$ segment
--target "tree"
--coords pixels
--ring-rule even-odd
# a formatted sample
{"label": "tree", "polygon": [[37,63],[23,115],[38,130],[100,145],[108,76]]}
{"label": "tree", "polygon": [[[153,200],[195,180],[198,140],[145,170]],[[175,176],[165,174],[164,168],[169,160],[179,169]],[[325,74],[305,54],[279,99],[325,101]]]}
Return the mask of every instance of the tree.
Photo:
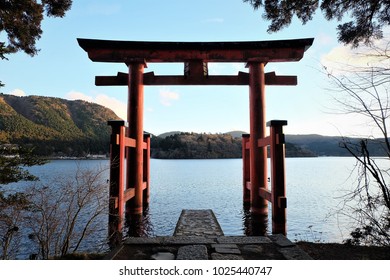
{"label": "tree", "polygon": [[[0,191],[0,259],[13,259],[20,253],[42,259],[47,259],[55,257],[62,257],[85,249],[84,243],[89,242],[88,249],[98,250],[106,247],[107,240],[106,235],[100,237],[98,232],[105,232],[107,227],[108,203],[108,184],[104,176],[106,168],[90,169],[84,169],[78,166],[74,177],[64,178],[56,178],[55,182],[37,183],[25,188],[23,192],[11,193],[7,195]],[[24,251],[20,252],[22,239],[24,244]],[[93,249],[91,244],[96,245]]]}
{"label": "tree", "polygon": [[22,167],[30,167],[36,165],[44,165],[47,161],[34,155],[34,150],[33,148],[10,144],[4,144],[0,146],[0,184],[7,184],[16,182],[21,181],[33,181],[38,179],[38,178]]}
{"label": "tree", "polygon": [[[19,192],[7,194],[0,189],[0,259],[8,259],[14,257],[18,250],[21,235],[19,229],[21,226],[24,212],[28,210],[30,206],[30,204],[24,193]],[[0,145],[0,185],[12,183],[20,181],[33,181],[38,178],[22,167],[25,167],[44,164],[46,161],[36,157],[33,153],[33,149],[9,144]]]}
{"label": "tree", "polygon": [[19,229],[21,225],[25,211],[28,211],[30,204],[28,200],[24,194],[20,193],[16,193],[7,195],[6,196],[4,192],[0,192],[0,256],[0,260],[14,259],[19,251],[21,239],[21,233]]}
{"label": "tree", "polygon": [[95,170],[78,167],[73,178],[57,178],[55,182],[47,184],[33,186],[24,192],[30,203],[30,210],[24,218],[24,227],[30,230],[29,238],[37,245],[37,250],[34,255],[42,259],[48,259],[52,257],[62,257],[80,250],[85,241],[102,246],[99,242],[98,232],[104,232],[107,227],[108,201],[108,190],[107,181],[102,177],[107,169],[101,168]]}
{"label": "tree", "polygon": [[[5,60],[7,54],[22,51],[29,55],[33,56],[37,54],[38,50],[35,45],[37,40],[40,39],[42,33],[41,24],[45,14],[50,17],[63,17],[67,11],[71,8],[72,0],[44,0],[40,1],[34,0],[0,0],[0,34],[4,31],[7,35],[7,42],[0,42],[0,58]],[[0,82],[0,87],[4,85]]]}
{"label": "tree", "polygon": [[[390,171],[388,164],[390,157],[389,123],[390,119],[390,101],[389,97],[390,85],[390,42],[383,44],[372,45],[362,53],[356,51],[353,55],[355,60],[363,59],[364,65],[341,65],[335,72],[325,67],[326,73],[331,80],[338,95],[334,98],[341,106],[343,114],[352,114],[364,117],[366,121],[365,126],[371,125],[372,129],[371,134],[357,142],[352,142],[346,139],[340,144],[356,159],[356,168],[358,175],[355,188],[344,196],[341,212],[353,218],[357,224],[355,229],[351,234],[351,238],[347,242],[354,244],[381,245],[390,246]],[[380,145],[387,157],[380,159],[374,158],[369,151],[372,145]]]}
{"label": "tree", "polygon": [[312,19],[319,7],[327,20],[331,20],[335,19],[340,22],[346,17],[351,18],[351,20],[338,25],[337,29],[339,41],[346,44],[351,44],[356,47],[361,43],[368,43],[375,39],[383,38],[382,28],[390,23],[390,2],[385,0],[323,0],[323,1],[315,0],[242,0],[248,2],[256,9],[264,8],[263,18],[272,22],[268,28],[268,32],[276,32],[287,26],[291,23],[293,16],[296,16],[304,24]]}
{"label": "tree", "polygon": [[6,31],[8,42],[0,42],[0,57],[4,59],[4,55],[19,51],[23,51],[27,54],[33,56],[37,54],[38,50],[35,45],[36,41],[40,38],[42,33],[41,24],[45,12],[48,17],[63,17],[67,11],[71,8],[72,0],[44,0],[40,1],[32,0],[10,0],[6,1],[2,0],[0,3],[0,33]]}

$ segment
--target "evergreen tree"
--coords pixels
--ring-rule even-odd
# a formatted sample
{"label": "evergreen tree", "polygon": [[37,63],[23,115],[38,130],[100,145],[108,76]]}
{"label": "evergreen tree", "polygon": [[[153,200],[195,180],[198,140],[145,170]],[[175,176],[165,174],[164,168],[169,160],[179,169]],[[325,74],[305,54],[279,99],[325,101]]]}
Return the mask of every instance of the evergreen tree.
{"label": "evergreen tree", "polygon": [[[7,41],[5,42],[0,41],[0,59],[6,59],[6,55],[12,53],[22,51],[29,55],[33,56],[37,54],[38,50],[35,45],[37,40],[40,39],[42,33],[41,24],[45,14],[50,17],[63,17],[67,11],[71,8],[72,0],[44,0],[40,1],[34,0],[0,0],[0,36],[4,32],[6,33]],[[0,87],[3,85],[0,80]]]}
{"label": "evergreen tree", "polygon": [[304,24],[312,19],[319,7],[327,20],[331,20],[335,19],[340,22],[346,17],[352,20],[339,24],[337,28],[339,41],[346,44],[351,44],[355,47],[362,43],[369,43],[374,39],[378,39],[383,37],[382,29],[390,24],[390,2],[383,0],[324,0],[322,1],[315,0],[242,0],[248,2],[252,5],[254,9],[264,9],[263,18],[272,22],[268,28],[268,32],[276,32],[290,25],[294,15]]}
{"label": "evergreen tree", "polygon": [[41,23],[45,14],[50,17],[63,17],[67,11],[71,8],[72,0],[44,0],[40,1],[34,0],[0,0],[0,33],[5,32],[7,35],[8,42],[0,42],[0,57],[3,58],[5,54],[13,53],[18,51],[22,51],[32,56],[37,54],[38,50],[35,45],[36,41],[41,37],[42,32]]}
{"label": "evergreen tree", "polygon": [[33,181],[38,179],[22,167],[26,167],[36,165],[43,165],[46,161],[42,159],[35,156],[32,148],[21,147],[17,145],[5,144],[0,146],[0,184],[6,184],[21,181]]}

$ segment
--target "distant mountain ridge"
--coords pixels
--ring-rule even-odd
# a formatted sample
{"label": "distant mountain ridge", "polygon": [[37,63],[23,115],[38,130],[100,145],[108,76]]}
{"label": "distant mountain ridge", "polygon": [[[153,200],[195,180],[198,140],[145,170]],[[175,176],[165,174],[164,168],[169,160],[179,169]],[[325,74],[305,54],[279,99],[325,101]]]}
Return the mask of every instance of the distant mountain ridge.
{"label": "distant mountain ridge", "polygon": [[151,158],[168,159],[208,159],[231,158],[241,158],[241,139],[235,138],[228,134],[211,134],[187,132],[174,133],[173,132],[161,134],[157,137],[151,137]]}
{"label": "distant mountain ridge", "polygon": [[[356,138],[337,136],[325,136],[314,134],[308,135],[286,135],[286,141],[302,148],[310,150],[318,156],[351,156],[349,152],[344,148],[341,147],[341,143],[345,141],[353,145],[357,145],[361,138]],[[385,149],[383,149],[384,139],[376,138],[378,139],[367,139],[368,144],[367,146],[369,150],[371,156],[381,157],[386,155]]]}
{"label": "distant mountain ridge", "polygon": [[[6,143],[30,145],[34,145],[38,154],[46,156],[73,156],[80,157],[90,154],[108,154],[111,129],[107,124],[107,120],[120,119],[109,109],[94,103],[79,100],[73,101],[53,97],[33,96],[19,97],[10,95],[0,94],[0,145]],[[159,158],[237,158],[241,157],[241,136],[246,133],[242,131],[235,131],[213,134],[174,131],[152,136],[152,157]],[[337,156],[350,156],[347,150],[340,147],[343,138],[339,136],[324,136],[312,134],[313,135],[286,135],[286,156],[291,157]],[[379,138],[377,142],[370,141],[369,149],[372,156],[385,156]],[[353,143],[357,143],[360,139],[346,138]]]}
{"label": "distant mountain ridge", "polygon": [[0,143],[26,144],[37,146],[36,151],[42,155],[53,155],[82,156],[86,154],[104,154],[108,153],[109,147],[109,142],[110,128],[107,124],[107,120],[114,119],[118,119],[114,112],[109,109],[97,104],[78,100],[72,101],[59,98],[38,96],[28,96],[20,97],[2,94],[0,97]]}
{"label": "distant mountain ridge", "polygon": [[[159,149],[159,153],[152,153],[153,156],[160,158],[186,158],[193,154],[197,154],[193,157],[198,157],[197,150],[194,143],[194,137],[203,137],[205,142],[209,142],[209,148],[214,152],[213,145],[217,145],[222,158],[225,157],[222,150],[226,149],[230,151],[227,153],[236,158],[241,157],[241,150],[237,148],[241,146],[241,139],[242,135],[247,133],[243,131],[232,131],[224,133],[213,134],[173,131],[158,135],[153,141],[154,147]],[[307,135],[286,135],[286,157],[307,157],[330,156],[351,156],[347,150],[341,147],[341,143],[345,140],[356,145],[360,139],[356,138],[344,138],[340,136],[325,136],[313,134]],[[369,140],[369,148],[371,156],[386,156],[381,143],[383,139],[375,139],[377,141]],[[205,149],[201,148],[200,154],[203,154],[207,158],[220,158],[215,154],[209,153],[205,153]],[[235,147],[228,147],[231,141],[226,141],[228,135],[231,137]],[[158,146],[158,142],[164,143],[162,147]],[[221,141],[226,143],[223,149]],[[192,147],[190,151],[186,149]],[[231,153],[233,149],[235,152]]]}
{"label": "distant mountain ridge", "polygon": [[290,143],[294,144],[306,149],[310,150],[318,156],[350,156],[347,150],[340,147],[340,143],[344,140],[341,136],[325,136],[314,134],[307,135],[286,135],[286,141]]}
{"label": "distant mountain ridge", "polygon": [[[247,134],[242,131],[233,131],[225,133],[210,134],[209,133],[179,132],[175,131],[161,134],[151,138],[151,155],[153,158],[166,159],[208,159],[231,158],[242,158],[242,134]],[[314,157],[317,155],[309,150],[290,143],[286,143],[286,157]]]}

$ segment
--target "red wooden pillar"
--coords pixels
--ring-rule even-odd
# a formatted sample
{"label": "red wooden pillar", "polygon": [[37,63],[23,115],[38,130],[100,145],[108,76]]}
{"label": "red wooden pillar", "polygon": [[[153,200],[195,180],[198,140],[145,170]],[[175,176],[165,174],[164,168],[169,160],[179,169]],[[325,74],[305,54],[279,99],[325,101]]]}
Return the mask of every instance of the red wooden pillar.
{"label": "red wooden pillar", "polygon": [[249,69],[250,105],[250,161],[251,195],[251,212],[259,218],[266,226],[268,218],[268,201],[265,199],[259,196],[259,188],[267,188],[267,148],[265,147],[258,148],[258,139],[265,138],[266,132],[265,110],[266,106],[265,99],[265,82],[264,63],[258,62],[248,62]]}
{"label": "red wooden pillar", "polygon": [[109,207],[109,226],[108,224],[110,245],[115,246],[121,242],[122,236],[122,225],[124,210],[123,194],[124,192],[124,167],[123,163],[124,155],[124,146],[119,144],[124,142],[125,130],[126,122],[122,120],[114,121],[108,121],[108,125],[112,126],[112,132],[110,142],[110,181],[109,196],[110,200]]}
{"label": "red wooden pillar", "polygon": [[121,229],[119,230],[122,230],[122,223],[124,212],[125,201],[124,201],[125,179],[125,153],[126,149],[125,145],[126,127],[126,122],[125,125],[121,126],[119,136],[119,168],[119,180],[118,193],[119,191],[118,200],[118,211],[120,216],[121,224]]}
{"label": "red wooden pillar", "polygon": [[150,193],[150,134],[144,134],[144,142],[146,146],[143,153],[144,158],[143,161],[143,181],[145,185],[146,183],[146,189],[144,189],[143,198],[144,207],[149,205]]}
{"label": "red wooden pillar", "polygon": [[271,168],[272,188],[272,234],[287,234],[286,225],[286,212],[287,204],[286,193],[285,170],[285,141],[283,131],[283,126],[287,125],[287,121],[278,121],[274,120],[267,123],[267,126],[270,126],[271,148],[271,154],[272,164]]}
{"label": "red wooden pillar", "polygon": [[243,169],[243,201],[244,205],[249,205],[250,203],[250,189],[248,189],[248,185],[250,182],[250,150],[248,146],[249,146],[250,140],[250,135],[248,134],[243,134],[242,137],[242,149]]}
{"label": "red wooden pillar", "polygon": [[136,146],[132,149],[128,149],[127,166],[127,188],[135,187],[135,196],[129,202],[126,207],[126,211],[130,214],[142,214],[143,206],[143,129],[143,119],[144,93],[143,76],[145,63],[137,61],[128,63],[129,70],[128,93],[128,121],[129,125],[128,132],[128,137],[136,140]]}

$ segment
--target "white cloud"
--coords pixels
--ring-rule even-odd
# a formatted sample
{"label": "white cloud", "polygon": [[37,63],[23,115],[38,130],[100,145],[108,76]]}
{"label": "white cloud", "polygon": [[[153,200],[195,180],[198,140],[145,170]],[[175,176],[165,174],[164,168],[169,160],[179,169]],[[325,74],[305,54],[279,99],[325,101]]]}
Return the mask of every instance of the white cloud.
{"label": "white cloud", "polygon": [[90,102],[93,102],[108,108],[114,111],[118,117],[124,120],[128,119],[127,118],[127,104],[115,98],[110,97],[104,94],[99,94],[93,97],[94,96],[89,96],[83,93],[75,91],[70,91],[72,92],[67,93],[66,98],[73,100],[82,100]]}
{"label": "white cloud", "polygon": [[66,98],[72,100],[82,100],[90,102],[93,102],[93,98],[90,96],[88,96],[83,93],[75,91],[70,91],[70,92],[66,94]]}
{"label": "white cloud", "polygon": [[177,92],[172,91],[168,88],[162,88],[159,93],[160,99],[161,104],[165,106],[170,106],[172,105],[172,101],[178,100],[180,96],[179,95]]}
{"label": "white cloud", "polygon": [[[384,54],[385,50],[389,51],[389,41],[385,39],[373,41],[373,47],[362,45],[359,47],[354,49],[349,46],[344,45],[340,45],[334,48],[326,54],[321,57],[321,64],[334,74],[347,70],[351,72],[354,68],[363,67],[374,67],[381,66],[381,63],[384,62],[384,55],[377,55],[381,53]],[[388,62],[388,57],[384,63]]]}
{"label": "white cloud", "polygon": [[383,137],[377,127],[368,119],[364,115],[354,114],[328,113],[321,113],[305,119],[299,118],[293,118],[288,120],[288,124],[284,129],[284,134],[317,134],[331,136],[340,136],[359,137],[366,138],[374,136],[375,137]]}
{"label": "white cloud", "polygon": [[113,98],[103,94],[99,94],[95,99],[96,103],[97,103],[104,106],[109,108],[115,112],[121,119],[127,120],[127,104],[115,98]]}
{"label": "white cloud", "polygon": [[327,34],[323,33],[319,33],[316,37],[315,42],[315,44],[320,44],[321,46],[333,44],[335,40],[333,39],[335,38]]}
{"label": "white cloud", "polygon": [[14,89],[14,90],[6,94],[22,97],[20,96],[27,96],[27,95],[23,90],[19,89]]}

